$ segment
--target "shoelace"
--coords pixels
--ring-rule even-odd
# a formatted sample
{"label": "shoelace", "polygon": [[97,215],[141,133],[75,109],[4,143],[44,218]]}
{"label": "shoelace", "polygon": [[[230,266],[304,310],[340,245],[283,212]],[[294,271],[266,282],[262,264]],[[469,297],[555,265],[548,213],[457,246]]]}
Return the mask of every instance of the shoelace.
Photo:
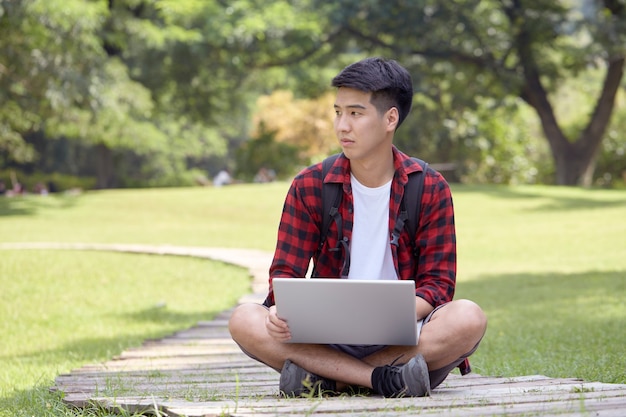
{"label": "shoelace", "polygon": [[386,397],[392,397],[401,396],[406,390],[400,374],[401,374],[401,367],[393,365],[404,355],[401,355],[391,362],[391,364],[375,368],[372,377],[372,384],[375,391]]}
{"label": "shoelace", "polygon": [[406,391],[406,387],[404,385],[400,374],[401,368],[396,366],[387,365],[377,368],[378,374],[375,378],[374,390],[386,397],[392,397],[401,396]]}

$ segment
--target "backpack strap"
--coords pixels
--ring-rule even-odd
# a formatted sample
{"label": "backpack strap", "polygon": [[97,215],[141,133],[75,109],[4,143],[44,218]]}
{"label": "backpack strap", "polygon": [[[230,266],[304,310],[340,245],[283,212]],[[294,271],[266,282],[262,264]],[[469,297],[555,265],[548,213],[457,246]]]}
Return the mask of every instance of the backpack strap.
{"label": "backpack strap", "polygon": [[408,220],[407,229],[411,238],[412,236],[411,243],[414,257],[417,261],[419,258],[419,248],[415,243],[420,217],[421,203],[424,187],[425,178],[428,167],[428,163],[420,159],[413,157],[412,159],[416,161],[422,168],[422,172],[415,172],[410,175],[407,185],[405,187],[405,192],[404,197],[401,202],[401,212],[403,205],[408,212]]}
{"label": "backpack strap", "polygon": [[[333,220],[341,222],[338,209],[342,199],[342,195],[341,191],[342,184],[336,183],[325,183],[324,180],[326,176],[339,156],[341,154],[335,154],[324,159],[322,163],[322,225],[320,239],[320,250],[327,237],[331,220]],[[338,233],[342,233],[340,228]]]}
{"label": "backpack strap", "polygon": [[[334,163],[341,154],[335,154],[324,159],[322,163],[322,226],[320,230],[320,239],[318,249],[319,254],[327,238],[328,232],[330,228],[331,221],[335,222],[338,232],[338,243],[336,247],[329,250],[333,252],[345,249],[344,264],[342,270],[342,276],[346,276],[349,270],[350,265],[349,248],[343,238],[342,219],[339,210],[342,198],[342,184],[338,183],[325,183],[324,180]],[[317,272],[314,268],[312,272],[312,277],[317,277]]]}

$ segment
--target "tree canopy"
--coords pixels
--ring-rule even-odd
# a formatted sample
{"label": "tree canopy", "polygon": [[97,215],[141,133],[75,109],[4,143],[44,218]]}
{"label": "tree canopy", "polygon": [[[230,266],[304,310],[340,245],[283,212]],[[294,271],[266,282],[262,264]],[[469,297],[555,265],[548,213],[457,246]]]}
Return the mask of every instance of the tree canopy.
{"label": "tree canopy", "polygon": [[[590,184],[594,160],[613,113],[616,97],[623,75],[626,46],[626,3],[618,0],[566,2],[545,2],[533,0],[481,1],[477,0],[431,1],[412,1],[365,2],[355,1],[333,2],[334,9],[328,15],[332,27],[345,33],[364,50],[380,52],[396,57],[410,66],[413,72],[424,76],[418,78],[418,90],[436,98],[444,91],[463,108],[475,109],[485,97],[501,100],[507,97],[518,97],[535,110],[554,159],[556,170],[556,183],[565,185]],[[603,72],[592,110],[583,123],[578,123],[577,129],[569,129],[557,117],[553,99],[566,80],[576,77],[591,68],[601,68]]]}
{"label": "tree canopy", "polygon": [[[412,115],[398,133],[397,142],[404,150],[440,162],[456,162],[456,178],[472,181],[522,182],[547,181],[565,185],[591,184],[597,163],[614,177],[626,169],[617,156],[626,146],[613,126],[624,124],[619,100],[626,50],[626,4],[623,0],[542,2],[537,0],[364,1],[282,0],[0,0],[0,169],[65,170],[69,174],[95,176],[99,187],[184,184],[243,158],[236,150],[259,137],[271,148],[273,141],[293,147],[285,155],[294,155],[293,169],[331,150],[333,137],[323,122],[329,81],[342,67],[364,56],[381,55],[396,59],[412,71],[416,93]],[[552,164],[554,171],[539,172]],[[545,164],[548,154],[554,163]]]}

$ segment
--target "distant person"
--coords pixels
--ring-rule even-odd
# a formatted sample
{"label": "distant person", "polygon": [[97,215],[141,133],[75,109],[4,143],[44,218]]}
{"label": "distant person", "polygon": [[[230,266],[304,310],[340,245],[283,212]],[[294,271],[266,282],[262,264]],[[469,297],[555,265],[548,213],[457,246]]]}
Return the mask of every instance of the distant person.
{"label": "distant person", "polygon": [[40,182],[38,182],[35,186],[33,190],[35,194],[41,195],[44,196],[48,195],[48,190],[44,183]]}
{"label": "distant person", "polygon": [[7,196],[13,196],[22,195],[25,191],[23,184],[18,180],[17,176],[13,170],[10,174],[11,178],[12,189],[7,191]]}
{"label": "distant person", "polygon": [[0,180],[0,196],[2,196],[6,194],[7,190],[6,185],[4,181]]}
{"label": "distant person", "polygon": [[261,167],[257,173],[254,178],[254,182],[259,183],[265,183],[272,182],[275,180],[276,174],[274,170],[266,168],[267,167]]}
{"label": "distant person", "polygon": [[17,182],[13,182],[12,187],[12,189],[7,190],[6,193],[7,196],[10,197],[23,195],[26,192],[22,183],[15,181]]}
{"label": "distant person", "polygon": [[[448,184],[439,173],[431,169],[424,172],[424,189],[417,237],[402,228],[398,240],[390,240],[398,219],[404,188],[410,173],[422,170],[422,166],[393,146],[394,133],[411,110],[413,87],[409,72],[394,61],[371,57],[348,66],[333,79],[332,84],[336,89],[334,129],[343,152],[323,179],[321,163],[308,167],[295,177],[285,199],[274,257],[270,269],[269,292],[263,305],[250,303],[236,307],[229,322],[230,334],[246,354],[280,372],[279,391],[289,396],[308,393],[313,386],[327,393],[344,391],[351,386],[365,387],[384,397],[424,396],[441,383],[457,365],[469,372],[467,359],[476,349],[486,330],[486,317],[479,306],[468,300],[453,300],[456,281],[456,239],[452,198]],[[303,278],[312,258],[316,276],[349,279],[395,279],[415,281],[417,327],[421,330],[417,346],[290,344],[289,325],[277,314],[271,280],[276,277]],[[322,200],[322,182],[342,183],[343,194],[340,209],[343,239],[339,240],[337,226],[333,221],[324,245],[320,247]],[[419,260],[413,256],[412,240],[419,249]]]}
{"label": "distant person", "polygon": [[53,181],[48,181],[47,184],[47,189],[49,193],[54,193],[58,192],[58,188],[55,182]]}
{"label": "distant person", "polygon": [[233,183],[232,182],[232,178],[228,170],[227,169],[223,169],[218,172],[218,174],[214,177],[213,182],[214,187],[219,187]]}

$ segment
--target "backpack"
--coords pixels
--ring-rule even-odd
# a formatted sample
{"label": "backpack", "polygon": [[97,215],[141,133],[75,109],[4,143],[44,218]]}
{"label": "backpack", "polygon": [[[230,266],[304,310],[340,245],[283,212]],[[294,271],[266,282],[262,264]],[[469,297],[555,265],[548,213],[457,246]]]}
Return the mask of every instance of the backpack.
{"label": "backpack", "polygon": [[[411,173],[408,180],[400,207],[400,212],[392,235],[392,239],[391,243],[397,245],[402,230],[405,226],[410,236],[415,237],[419,222],[418,218],[424,185],[424,174],[428,168],[428,163],[420,159],[413,157],[412,159],[421,165],[423,170]],[[342,195],[342,183],[323,183],[322,192],[322,224],[320,240],[318,250],[322,250],[321,249],[326,240],[330,226],[331,220],[335,221],[339,235],[338,242],[343,242],[342,229],[342,221],[338,209],[341,203]],[[340,154],[335,154],[324,159],[322,163],[322,182],[325,177]],[[415,239],[411,239],[412,253],[416,260],[419,258],[419,249],[415,244]],[[334,248],[330,251],[339,250],[339,248]]]}
{"label": "backpack", "polygon": [[[400,207],[400,212],[392,236],[391,243],[397,245],[400,234],[405,226],[411,237],[412,253],[417,263],[419,256],[419,249],[415,243],[415,238],[419,222],[419,214],[424,185],[424,178],[429,164],[419,158],[411,157],[422,167],[423,171],[417,171],[410,174],[404,192]],[[338,210],[343,195],[341,183],[323,183],[322,190],[322,224],[320,240],[318,251],[320,251],[327,237],[331,221],[334,220],[337,225],[339,244],[345,245],[344,249],[348,251],[347,244],[342,237],[342,221]],[[335,154],[324,159],[322,163],[322,182],[325,177],[340,154]],[[471,372],[471,367],[468,358],[464,358],[458,365],[461,375],[465,375]],[[332,248],[331,251],[341,250],[339,248]],[[315,276],[315,270],[312,275]],[[349,269],[349,262],[347,268]]]}

